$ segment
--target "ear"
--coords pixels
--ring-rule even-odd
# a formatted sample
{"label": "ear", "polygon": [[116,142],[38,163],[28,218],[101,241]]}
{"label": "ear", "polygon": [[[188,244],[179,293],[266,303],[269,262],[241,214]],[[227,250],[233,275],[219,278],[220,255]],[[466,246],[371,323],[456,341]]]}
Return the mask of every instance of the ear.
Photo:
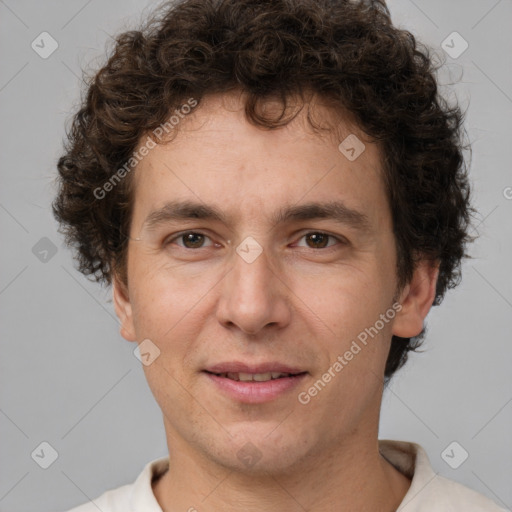
{"label": "ear", "polygon": [[120,321],[120,335],[128,341],[136,341],[135,331],[133,321],[132,309],[130,301],[127,287],[118,276],[113,276],[112,283],[113,301],[116,314]]}
{"label": "ear", "polygon": [[401,293],[399,301],[402,307],[396,316],[393,325],[392,334],[404,338],[410,338],[419,335],[424,327],[424,320],[428,313],[434,301],[435,297],[437,280],[439,272],[439,262],[433,262],[430,260],[421,260],[417,265],[410,283],[405,286]]}

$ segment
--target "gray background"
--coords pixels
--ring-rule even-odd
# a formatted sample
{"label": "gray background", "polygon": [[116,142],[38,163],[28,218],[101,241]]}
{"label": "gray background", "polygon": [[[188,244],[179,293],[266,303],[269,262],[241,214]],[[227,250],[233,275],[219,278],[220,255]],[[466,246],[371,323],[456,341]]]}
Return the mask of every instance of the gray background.
{"label": "gray background", "polygon": [[[0,218],[2,233],[2,262],[0,273],[1,350],[0,371],[0,511],[62,511],[113,488],[133,481],[148,461],[167,454],[161,414],[147,386],[139,361],[132,355],[135,345],[121,339],[108,290],[91,283],[75,270],[70,254],[64,247],[50,211],[56,160],[60,154],[64,128],[79,97],[81,68],[100,64],[109,35],[133,25],[153,3],[142,0],[100,2],[96,0],[26,1],[0,0],[0,115],[1,167]],[[395,24],[405,27],[442,54],[441,42],[455,30],[470,44],[468,49],[456,59],[447,56],[441,82],[459,82],[453,89],[467,112],[467,128],[473,147],[472,176],[479,215],[479,239],[472,249],[473,259],[465,264],[462,286],[449,293],[441,307],[432,309],[428,322],[429,331],[424,354],[414,355],[407,366],[397,375],[384,397],[380,437],[416,441],[425,447],[437,472],[474,488],[506,507],[512,507],[512,440],[511,332],[512,294],[512,182],[511,163],[512,75],[510,67],[512,0],[451,1],[391,0],[389,4]],[[440,455],[453,440],[470,453],[467,461],[453,470]],[[58,452],[58,459],[47,469],[42,469],[30,455],[45,440]],[[60,47],[44,60],[30,46],[42,31],[49,32]],[[461,448],[455,447],[454,458],[461,457]]]}

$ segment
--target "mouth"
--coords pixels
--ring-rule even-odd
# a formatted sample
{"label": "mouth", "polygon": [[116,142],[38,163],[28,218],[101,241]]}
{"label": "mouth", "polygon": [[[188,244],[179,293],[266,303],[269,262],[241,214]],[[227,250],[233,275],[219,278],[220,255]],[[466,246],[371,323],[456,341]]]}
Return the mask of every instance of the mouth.
{"label": "mouth", "polygon": [[285,372],[276,372],[256,373],[234,372],[228,372],[216,373],[205,370],[205,372],[218,377],[229,379],[234,381],[249,382],[268,382],[268,381],[286,378],[295,378],[303,375],[308,372],[289,373]]}
{"label": "mouth", "polygon": [[202,371],[213,385],[215,389],[232,400],[239,402],[251,404],[258,404],[271,401],[290,393],[307,376],[309,372],[279,364],[271,363],[254,366],[238,363],[223,363]]}

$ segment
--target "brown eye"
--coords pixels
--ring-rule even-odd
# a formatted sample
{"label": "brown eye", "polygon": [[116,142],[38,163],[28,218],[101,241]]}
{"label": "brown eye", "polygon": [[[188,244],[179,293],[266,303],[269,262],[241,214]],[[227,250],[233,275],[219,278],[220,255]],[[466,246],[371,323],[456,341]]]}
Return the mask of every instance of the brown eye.
{"label": "brown eye", "polygon": [[313,248],[323,248],[327,246],[328,238],[329,240],[329,235],[327,235],[323,233],[314,233],[306,235],[306,239],[310,241],[313,245]]}
{"label": "brown eye", "polygon": [[209,239],[209,237],[201,233],[197,232],[186,232],[179,234],[166,242],[165,241],[165,245],[168,245],[176,241],[180,241],[183,243],[177,243],[178,246],[187,249],[198,249],[204,247],[205,240]]}
{"label": "brown eye", "polygon": [[311,232],[301,237],[306,240],[307,247],[315,249],[321,249],[329,247],[336,244],[328,244],[330,239],[336,241],[337,239],[333,236],[326,233],[320,232]]}
{"label": "brown eye", "polygon": [[188,248],[199,248],[204,242],[204,235],[203,235],[199,233],[187,233],[189,234],[182,235],[181,238],[184,242],[184,245]]}

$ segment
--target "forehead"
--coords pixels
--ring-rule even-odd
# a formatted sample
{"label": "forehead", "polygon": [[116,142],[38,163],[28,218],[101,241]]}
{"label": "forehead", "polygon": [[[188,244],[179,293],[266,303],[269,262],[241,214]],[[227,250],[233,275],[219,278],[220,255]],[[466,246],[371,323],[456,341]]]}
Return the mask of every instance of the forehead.
{"label": "forehead", "polygon": [[[327,104],[317,100],[305,105],[292,102],[292,108],[303,107],[288,124],[273,130],[266,130],[249,122],[245,114],[245,98],[237,93],[206,96],[192,112],[181,119],[176,133],[169,143],[156,145],[137,166],[133,175],[135,191],[134,221],[141,223],[151,211],[174,199],[189,199],[216,205],[221,209],[241,209],[260,218],[266,212],[275,219],[275,206],[298,204],[303,197],[307,203],[343,199],[349,207],[367,210],[371,214],[373,210],[382,208],[386,200],[380,166],[381,159],[379,148],[368,141],[349,116],[344,117]],[[269,101],[261,105],[260,113],[270,117],[282,111],[281,103]],[[325,131],[315,131],[309,123],[308,116],[316,123],[324,127]],[[354,151],[361,153],[352,159]]]}

